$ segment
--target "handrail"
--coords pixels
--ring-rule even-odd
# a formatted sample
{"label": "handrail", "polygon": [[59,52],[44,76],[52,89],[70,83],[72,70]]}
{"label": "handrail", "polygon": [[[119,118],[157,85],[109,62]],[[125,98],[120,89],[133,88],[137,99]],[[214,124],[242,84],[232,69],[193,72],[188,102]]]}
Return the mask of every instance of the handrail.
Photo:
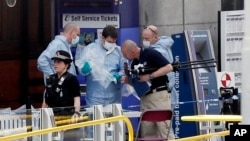
{"label": "handrail", "polygon": [[217,135],[224,136],[229,135],[229,130],[225,131],[224,131],[212,133],[208,134],[195,136],[183,138],[172,140],[168,140],[171,141],[189,141],[200,140],[204,140],[212,137],[213,136]]}
{"label": "handrail", "polygon": [[[182,116],[181,119],[182,121],[195,122],[205,122],[222,121],[241,121],[242,117],[239,115],[194,115],[190,116]],[[203,140],[211,137],[217,135],[224,136],[229,135],[229,130],[225,131],[219,132],[214,132],[209,134],[201,135],[190,137],[184,138],[173,140],[170,141],[188,141],[199,140]]]}
{"label": "handrail", "polygon": [[199,122],[197,121],[201,122],[216,121],[227,121],[234,122],[232,121],[238,122],[242,120],[242,116],[240,115],[194,115],[190,116],[182,116],[181,119],[183,121],[191,121],[195,122],[193,121]]}
{"label": "handrail", "polygon": [[[72,122],[71,119],[72,118],[68,119],[55,121],[56,125],[70,124]],[[87,121],[88,120],[88,116],[82,116],[84,117],[80,117],[76,120],[79,121]]]}
{"label": "handrail", "polygon": [[134,140],[133,129],[132,125],[130,121],[127,116],[114,116],[116,117],[112,117],[96,120],[79,123],[67,125],[56,127],[39,130],[30,132],[13,135],[9,136],[3,137],[0,138],[1,141],[6,141],[23,138],[27,137],[34,136],[42,134],[44,134],[52,132],[56,132],[64,130],[79,128],[85,126],[95,125],[104,123],[108,123],[117,121],[121,120],[125,121],[126,124],[128,129],[129,141],[133,141]]}

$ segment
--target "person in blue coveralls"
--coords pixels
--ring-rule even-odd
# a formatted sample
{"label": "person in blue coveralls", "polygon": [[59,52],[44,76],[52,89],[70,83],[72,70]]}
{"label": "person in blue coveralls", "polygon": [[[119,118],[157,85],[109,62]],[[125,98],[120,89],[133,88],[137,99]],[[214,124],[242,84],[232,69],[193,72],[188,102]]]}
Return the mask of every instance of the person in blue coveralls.
{"label": "person in blue coveralls", "polygon": [[76,65],[79,69],[79,73],[85,76],[86,80],[86,96],[85,98],[87,106],[100,105],[104,105],[117,103],[121,103],[122,99],[121,92],[121,79],[124,75],[124,62],[126,61],[123,57],[120,48],[116,43],[118,36],[118,32],[114,26],[108,25],[103,30],[102,35],[102,39],[96,39],[95,42],[90,44],[86,46],[79,60],[76,60]]}
{"label": "person in blue coveralls", "polygon": [[[148,109],[171,109],[171,97],[168,91],[167,81],[167,76],[166,74],[170,72],[175,71],[175,67],[173,67],[169,61],[164,58],[159,52],[151,48],[142,48],[138,47],[134,41],[130,40],[127,40],[122,44],[121,49],[124,57],[132,62],[131,64],[131,68],[139,64],[143,64],[145,68],[152,68],[153,71],[147,72],[143,72],[137,75],[140,82],[147,82],[152,83],[148,91],[143,94],[140,98],[140,108],[141,112],[142,112]],[[171,126],[170,121],[166,121],[157,123],[151,122],[142,122],[141,127],[141,131],[140,135],[143,137],[158,137],[171,139],[175,138],[171,128],[170,132],[168,126]],[[128,78],[125,78],[124,82],[130,83]],[[169,130],[169,135],[167,134]]]}
{"label": "person in blue coveralls", "polygon": [[[85,47],[81,55],[79,60],[76,60],[76,65],[80,74],[85,76],[86,82],[86,97],[85,95],[86,104],[89,108],[95,105],[104,105],[120,103],[122,102],[121,85],[121,81],[124,76],[124,63],[127,61],[123,58],[120,47],[116,43],[118,36],[118,32],[114,26],[108,25],[103,29],[102,34],[102,39],[97,39],[92,43]],[[93,138],[93,127],[86,127],[87,138]],[[94,116],[90,114],[89,117],[90,119]]]}
{"label": "person in blue coveralls", "polygon": [[[175,62],[174,61],[171,48],[174,42],[174,41],[171,37],[167,36],[159,36],[159,32],[156,26],[152,25],[149,25],[142,31],[143,47],[147,48],[149,47],[154,49],[158,51],[171,63]],[[178,102],[177,101],[177,93],[175,87],[175,73],[173,72],[171,72],[167,74],[169,81],[168,85],[171,92],[172,106],[173,104],[172,108],[174,108],[174,103]]]}
{"label": "person in blue coveralls", "polygon": [[[76,44],[79,42],[79,38],[80,30],[79,26],[72,22],[70,22],[64,26],[63,33],[60,35],[56,35],[54,40],[51,41],[47,47],[40,55],[37,60],[37,67],[42,73],[43,71],[44,79],[44,83],[45,81],[47,76],[53,74],[57,73],[56,72],[53,66],[54,66],[54,62],[51,59],[56,53],[59,50],[63,50],[69,52],[71,58],[73,61],[73,57],[70,48],[72,44]],[[69,70],[68,70],[71,74],[76,75],[76,71],[75,66],[73,62],[71,62]],[[42,108],[46,106],[44,102],[42,105]]]}

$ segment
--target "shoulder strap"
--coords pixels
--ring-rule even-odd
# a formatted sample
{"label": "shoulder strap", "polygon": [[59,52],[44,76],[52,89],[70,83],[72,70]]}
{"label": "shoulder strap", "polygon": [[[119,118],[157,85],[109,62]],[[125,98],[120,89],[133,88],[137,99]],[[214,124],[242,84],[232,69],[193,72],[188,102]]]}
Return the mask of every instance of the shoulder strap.
{"label": "shoulder strap", "polygon": [[61,87],[64,81],[70,74],[67,72],[63,74],[60,78],[58,82],[58,86]]}

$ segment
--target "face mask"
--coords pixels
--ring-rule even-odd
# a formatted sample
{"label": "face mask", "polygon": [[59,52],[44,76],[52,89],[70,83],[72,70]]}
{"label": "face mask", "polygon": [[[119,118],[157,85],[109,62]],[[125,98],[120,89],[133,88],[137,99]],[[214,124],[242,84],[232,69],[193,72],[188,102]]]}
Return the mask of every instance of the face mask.
{"label": "face mask", "polygon": [[143,47],[148,48],[150,45],[150,41],[143,40]]}
{"label": "face mask", "polygon": [[78,44],[79,40],[79,36],[75,36],[77,37],[74,39],[73,38],[71,44],[74,45]]}
{"label": "face mask", "polygon": [[116,45],[115,43],[110,43],[106,41],[105,42],[103,46],[105,49],[109,51],[109,50],[113,49]]}

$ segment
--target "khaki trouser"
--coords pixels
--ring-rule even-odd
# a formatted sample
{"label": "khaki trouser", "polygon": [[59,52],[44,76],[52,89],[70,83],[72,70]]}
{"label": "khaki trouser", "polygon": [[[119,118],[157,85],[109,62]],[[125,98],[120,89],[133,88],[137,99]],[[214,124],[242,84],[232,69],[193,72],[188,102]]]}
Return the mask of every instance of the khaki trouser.
{"label": "khaki trouser", "polygon": [[[171,97],[169,93],[165,90],[161,91],[146,95],[142,97],[141,96],[141,101],[140,105],[141,109],[142,112],[148,109],[171,109]],[[168,131],[168,127],[171,126],[170,121],[163,121],[165,122],[160,122],[156,123],[152,122],[142,122],[140,132],[141,130],[141,137],[158,137],[167,138]],[[175,139],[173,132],[172,127],[169,129],[171,129],[169,133],[168,139]]]}

